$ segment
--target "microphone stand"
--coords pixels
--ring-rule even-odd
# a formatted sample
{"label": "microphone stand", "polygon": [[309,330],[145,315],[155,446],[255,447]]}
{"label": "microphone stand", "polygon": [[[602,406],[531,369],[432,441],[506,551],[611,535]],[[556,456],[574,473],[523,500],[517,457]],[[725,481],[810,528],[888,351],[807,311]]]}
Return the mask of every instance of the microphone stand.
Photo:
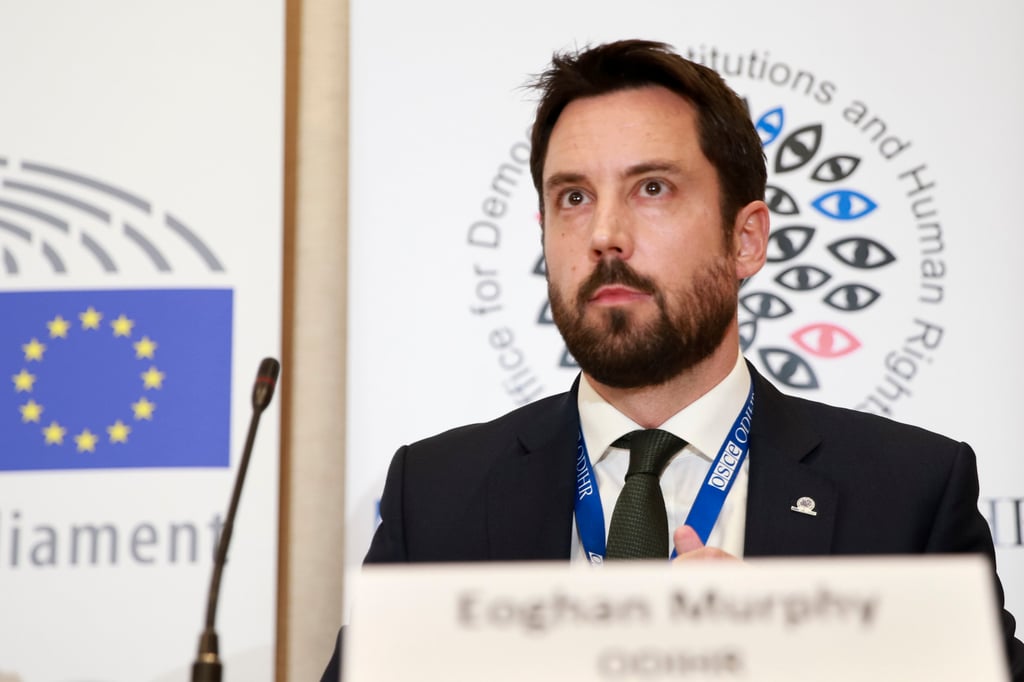
{"label": "microphone stand", "polygon": [[265,358],[260,365],[253,389],[252,400],[253,411],[227,514],[215,555],[208,597],[205,626],[199,638],[198,655],[192,666],[191,682],[221,682],[223,666],[219,658],[219,646],[215,623],[221,578],[227,558],[227,554],[241,493],[261,414],[271,401],[280,368],[279,362],[272,358]]}

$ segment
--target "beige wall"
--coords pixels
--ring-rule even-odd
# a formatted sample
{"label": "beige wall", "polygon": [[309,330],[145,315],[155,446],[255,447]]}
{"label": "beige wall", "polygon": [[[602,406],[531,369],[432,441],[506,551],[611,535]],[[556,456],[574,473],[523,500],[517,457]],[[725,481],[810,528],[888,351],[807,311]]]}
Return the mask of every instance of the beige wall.
{"label": "beige wall", "polygon": [[288,0],[286,83],[284,354],[282,381],[282,450],[280,502],[278,617],[276,678],[277,682],[318,680],[332,648],[340,620],[343,576],[345,397],[347,186],[348,0]]}

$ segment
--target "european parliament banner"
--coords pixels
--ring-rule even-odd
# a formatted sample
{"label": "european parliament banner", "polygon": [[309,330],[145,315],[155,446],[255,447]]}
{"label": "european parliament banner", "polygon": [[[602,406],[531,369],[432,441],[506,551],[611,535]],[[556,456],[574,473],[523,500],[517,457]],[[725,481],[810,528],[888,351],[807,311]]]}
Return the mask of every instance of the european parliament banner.
{"label": "european parliament banner", "polygon": [[[211,567],[249,418],[249,397],[259,360],[280,352],[283,3],[111,2],[48,1],[6,4],[0,11],[0,439],[0,679],[4,682],[176,682],[188,679],[204,617]],[[277,509],[278,413],[274,407],[264,418],[247,480],[218,613],[222,657],[232,679],[271,680],[273,661]]]}
{"label": "european parliament banner", "polygon": [[[623,38],[658,39],[719,72],[745,100],[767,157],[772,231],[766,268],[741,288],[739,314],[744,354],[784,392],[908,421],[970,443],[979,455],[983,512],[992,527],[1010,608],[1024,615],[1023,463],[1014,444],[1024,366],[1017,346],[1024,328],[1016,276],[1024,234],[1013,227],[1024,144],[1024,81],[1019,76],[1024,5],[1006,0],[962,4],[869,0],[855,5],[788,1],[721,4],[643,0],[627,3],[527,1],[498,6],[452,0],[405,7],[399,15],[367,0],[353,0],[350,377],[348,517],[348,556],[354,566],[363,555],[375,524],[375,504],[393,448],[459,424],[492,418],[528,401],[568,389],[577,370],[553,325],[547,301],[535,194],[527,167],[534,102],[522,85],[546,67],[553,51]],[[381,448],[379,433],[389,433],[392,447]]]}

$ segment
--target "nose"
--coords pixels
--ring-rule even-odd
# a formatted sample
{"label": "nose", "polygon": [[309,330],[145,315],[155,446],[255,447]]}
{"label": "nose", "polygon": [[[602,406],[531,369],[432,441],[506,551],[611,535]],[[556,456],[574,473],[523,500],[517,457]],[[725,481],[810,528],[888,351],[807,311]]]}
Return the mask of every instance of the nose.
{"label": "nose", "polygon": [[610,257],[614,258],[627,259],[631,257],[634,246],[634,237],[629,218],[625,211],[613,205],[605,204],[594,213],[591,235],[591,257],[595,262]]}

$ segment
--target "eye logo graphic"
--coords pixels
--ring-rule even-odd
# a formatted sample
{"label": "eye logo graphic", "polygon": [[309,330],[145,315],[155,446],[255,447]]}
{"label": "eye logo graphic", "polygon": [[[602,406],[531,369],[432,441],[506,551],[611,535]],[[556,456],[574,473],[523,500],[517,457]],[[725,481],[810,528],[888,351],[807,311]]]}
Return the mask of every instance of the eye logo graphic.
{"label": "eye logo graphic", "polygon": [[0,291],[0,393],[1,471],[102,468],[228,466],[233,292],[228,288],[187,289],[77,289],[72,286],[118,275],[154,273],[162,277],[174,271],[224,274],[223,264],[198,236],[170,213],[160,214],[149,201],[104,182],[42,164],[0,160],[0,269],[10,281],[59,277],[69,286],[59,291]]}
{"label": "eye logo graphic", "polygon": [[[850,153],[826,153],[823,124],[812,123],[787,132],[785,108],[775,107],[754,120],[764,146],[771,173],[765,199],[773,215],[766,267],[741,288],[739,314],[742,351],[756,348],[761,364],[777,382],[795,389],[817,389],[821,385],[813,365],[854,353],[863,346],[861,341],[842,319],[871,307],[883,293],[871,283],[870,274],[897,261],[890,248],[875,239],[848,232],[870,221],[879,205],[867,194],[851,187],[862,159]],[[783,324],[807,297],[816,297],[832,311],[834,319],[816,321],[793,330],[789,336],[792,346],[757,345],[758,330],[766,325]],[[811,244],[822,241],[830,263],[820,255],[808,263]],[[853,278],[839,279],[839,273],[853,272]]]}

